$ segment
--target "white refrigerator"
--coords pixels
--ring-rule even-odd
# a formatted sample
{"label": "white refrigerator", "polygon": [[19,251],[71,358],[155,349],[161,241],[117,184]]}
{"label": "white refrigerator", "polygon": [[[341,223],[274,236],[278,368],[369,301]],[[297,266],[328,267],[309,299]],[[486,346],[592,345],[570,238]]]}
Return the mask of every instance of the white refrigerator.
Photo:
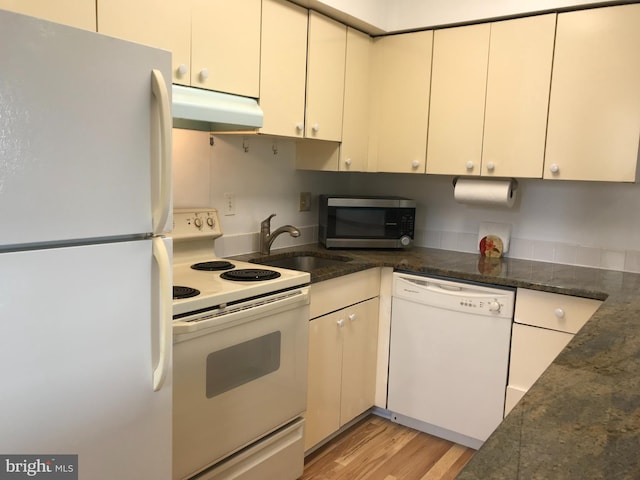
{"label": "white refrigerator", "polygon": [[[171,228],[171,127],[170,90],[163,80],[171,78],[171,53],[0,10],[0,458],[0,479],[7,469],[22,469],[37,456],[43,468],[78,469],[67,477],[90,480],[171,479],[171,301],[171,243],[161,235]],[[77,465],[66,463],[77,454]]]}

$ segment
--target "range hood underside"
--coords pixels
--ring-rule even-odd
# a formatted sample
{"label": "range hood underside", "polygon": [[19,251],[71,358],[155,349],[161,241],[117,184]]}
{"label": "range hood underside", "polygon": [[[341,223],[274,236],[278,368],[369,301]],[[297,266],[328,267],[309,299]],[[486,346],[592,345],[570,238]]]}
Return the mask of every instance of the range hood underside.
{"label": "range hood underside", "polygon": [[172,94],[173,126],[179,128],[216,132],[248,130],[253,132],[263,126],[263,113],[256,99],[178,85],[172,85]]}

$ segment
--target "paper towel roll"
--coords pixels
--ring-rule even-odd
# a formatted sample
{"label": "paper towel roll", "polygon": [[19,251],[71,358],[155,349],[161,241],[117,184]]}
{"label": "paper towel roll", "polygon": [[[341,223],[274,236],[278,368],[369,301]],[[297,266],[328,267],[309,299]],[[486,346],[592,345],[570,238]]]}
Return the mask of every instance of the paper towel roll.
{"label": "paper towel roll", "polygon": [[515,188],[517,184],[513,179],[503,179],[459,178],[456,182],[454,188],[454,197],[456,201],[467,204],[504,207],[510,208],[515,204],[516,194]]}

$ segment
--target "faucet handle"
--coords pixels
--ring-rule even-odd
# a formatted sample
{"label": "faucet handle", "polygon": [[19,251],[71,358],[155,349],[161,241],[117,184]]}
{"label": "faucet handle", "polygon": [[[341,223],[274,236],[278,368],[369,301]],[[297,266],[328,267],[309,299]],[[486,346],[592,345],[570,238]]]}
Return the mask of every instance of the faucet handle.
{"label": "faucet handle", "polygon": [[270,215],[265,219],[261,222],[261,227],[266,228],[270,228],[270,222],[272,218],[276,216],[276,214],[274,213]]}

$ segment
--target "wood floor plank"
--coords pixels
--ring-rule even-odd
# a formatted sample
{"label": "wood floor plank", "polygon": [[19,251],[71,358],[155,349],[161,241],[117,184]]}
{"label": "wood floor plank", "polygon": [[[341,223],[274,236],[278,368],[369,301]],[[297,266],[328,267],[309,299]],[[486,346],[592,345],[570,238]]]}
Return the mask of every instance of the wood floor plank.
{"label": "wood floor plank", "polygon": [[400,425],[375,415],[371,415],[338,436],[305,459],[305,470],[301,480],[436,480],[453,479],[470,459],[474,451],[439,438]]}

